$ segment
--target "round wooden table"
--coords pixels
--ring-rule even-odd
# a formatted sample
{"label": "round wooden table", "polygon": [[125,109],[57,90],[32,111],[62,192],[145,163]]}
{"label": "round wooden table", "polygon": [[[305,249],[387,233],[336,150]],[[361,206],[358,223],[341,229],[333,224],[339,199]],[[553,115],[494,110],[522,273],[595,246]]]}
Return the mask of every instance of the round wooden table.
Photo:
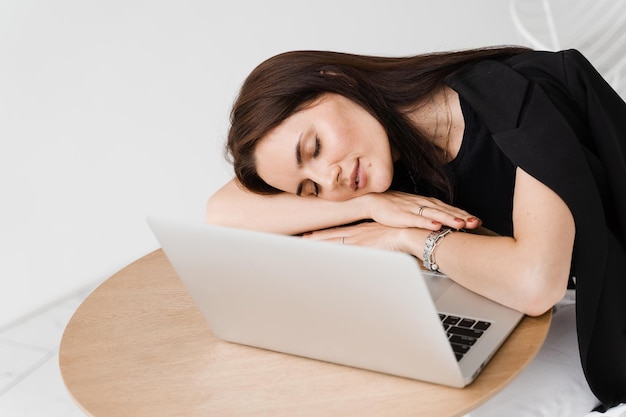
{"label": "round wooden table", "polygon": [[551,319],[550,312],[536,318],[525,317],[476,380],[466,388],[457,389],[225,342],[214,336],[162,251],[157,250],[134,262],[104,282],[79,307],[66,327],[60,347],[60,370],[71,396],[88,415],[97,417],[124,416],[140,417],[211,416],[221,417],[234,416],[357,416],[361,417],[462,416],[481,404],[507,385],[535,357],[547,334]]}

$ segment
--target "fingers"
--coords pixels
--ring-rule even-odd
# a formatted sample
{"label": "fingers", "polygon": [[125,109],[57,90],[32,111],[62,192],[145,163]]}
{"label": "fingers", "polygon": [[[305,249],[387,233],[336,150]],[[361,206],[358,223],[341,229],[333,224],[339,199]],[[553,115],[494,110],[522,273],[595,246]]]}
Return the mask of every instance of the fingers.
{"label": "fingers", "polygon": [[336,227],[322,230],[309,232],[302,235],[303,238],[320,241],[324,241],[338,244],[342,245],[349,244],[348,240],[350,237],[350,235],[348,227]]}
{"label": "fingers", "polygon": [[443,204],[433,204],[431,201],[430,205],[421,205],[412,210],[414,214],[430,221],[419,225],[420,226],[433,230],[437,230],[443,225],[458,229],[463,228],[473,229],[480,226],[481,222],[477,217],[473,216],[466,212],[455,207]]}
{"label": "fingers", "polygon": [[348,245],[374,247],[395,250],[393,243],[394,240],[390,238],[393,234],[392,230],[400,230],[392,227],[384,226],[374,222],[365,222],[360,224],[345,226],[340,226],[333,228],[325,229],[304,234],[303,238],[342,245]]}
{"label": "fingers", "polygon": [[480,226],[481,222],[477,217],[472,215],[466,211],[454,206],[445,203],[433,197],[427,197],[394,191],[388,191],[380,196],[388,202],[392,204],[397,210],[406,212],[412,215],[416,215],[421,218],[428,219],[435,222],[431,224],[427,221],[414,219],[408,223],[415,227],[422,227],[434,230],[438,230],[443,225],[455,228],[464,228],[473,229]]}
{"label": "fingers", "polygon": [[303,234],[302,237],[313,240],[322,241],[344,245],[358,244],[361,242],[363,235],[384,227],[374,222],[366,222],[359,224],[340,226],[308,232]]}
{"label": "fingers", "polygon": [[391,202],[399,208],[402,206],[410,213],[431,221],[431,225],[427,222],[421,221],[414,225],[418,227],[422,227],[434,230],[438,230],[443,225],[459,229],[462,228],[474,229],[481,225],[481,221],[476,217],[466,211],[454,206],[445,203],[435,198],[395,192],[390,192],[391,198]]}

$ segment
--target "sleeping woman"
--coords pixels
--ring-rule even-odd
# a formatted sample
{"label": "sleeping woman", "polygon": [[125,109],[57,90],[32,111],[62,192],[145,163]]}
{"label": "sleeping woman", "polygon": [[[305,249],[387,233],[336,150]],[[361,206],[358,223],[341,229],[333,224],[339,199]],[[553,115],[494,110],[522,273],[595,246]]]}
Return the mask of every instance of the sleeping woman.
{"label": "sleeping woman", "polygon": [[287,234],[301,234],[303,238],[407,252],[419,259],[428,269],[441,271],[460,284],[484,296],[530,315],[540,315],[555,306],[569,289],[576,292],[576,321],[580,362],[590,388],[605,408],[626,401],[626,104],[578,51],[542,52],[514,47],[500,47],[392,58],[317,51],[294,51],[272,57],[255,68],[245,81],[232,110],[227,147],[234,166],[235,178],[213,195],[207,204],[207,223]]}

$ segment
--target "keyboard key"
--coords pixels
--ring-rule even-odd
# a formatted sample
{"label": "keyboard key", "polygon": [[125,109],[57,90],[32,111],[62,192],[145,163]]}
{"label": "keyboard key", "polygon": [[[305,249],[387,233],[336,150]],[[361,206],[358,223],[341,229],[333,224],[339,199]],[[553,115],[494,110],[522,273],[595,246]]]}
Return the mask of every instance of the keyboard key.
{"label": "keyboard key", "polygon": [[482,321],[478,321],[474,327],[475,329],[483,331],[487,330],[490,327],[491,323],[489,322]]}
{"label": "keyboard key", "polygon": [[456,335],[452,334],[449,339],[450,341],[451,342],[464,345],[471,346],[476,342],[476,338],[466,336]]}
{"label": "keyboard key", "polygon": [[475,338],[479,338],[483,333],[482,331],[473,329],[469,329],[460,327],[453,326],[447,331],[450,333],[458,335],[467,336]]}
{"label": "keyboard key", "polygon": [[451,343],[452,348],[455,353],[456,353],[466,354],[470,347],[465,345],[455,344],[457,343]]}
{"label": "keyboard key", "polygon": [[490,322],[439,313],[439,316],[454,353],[457,361],[460,361],[469,350],[475,343],[478,338],[482,336],[484,332],[491,326]]}
{"label": "keyboard key", "polygon": [[476,320],[475,320],[464,318],[457,324],[457,326],[462,327],[471,328],[476,322]]}
{"label": "keyboard key", "polygon": [[445,324],[456,325],[461,319],[461,318],[456,316],[449,316],[443,321]]}

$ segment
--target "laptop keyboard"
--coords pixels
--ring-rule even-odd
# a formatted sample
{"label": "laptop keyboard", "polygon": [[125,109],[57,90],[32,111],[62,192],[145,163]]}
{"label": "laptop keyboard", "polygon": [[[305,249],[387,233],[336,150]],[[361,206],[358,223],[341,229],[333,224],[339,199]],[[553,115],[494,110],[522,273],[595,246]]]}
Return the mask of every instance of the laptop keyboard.
{"label": "laptop keyboard", "polygon": [[469,350],[491,325],[491,322],[462,317],[455,315],[450,315],[439,313],[440,318],[456,357],[459,362]]}

